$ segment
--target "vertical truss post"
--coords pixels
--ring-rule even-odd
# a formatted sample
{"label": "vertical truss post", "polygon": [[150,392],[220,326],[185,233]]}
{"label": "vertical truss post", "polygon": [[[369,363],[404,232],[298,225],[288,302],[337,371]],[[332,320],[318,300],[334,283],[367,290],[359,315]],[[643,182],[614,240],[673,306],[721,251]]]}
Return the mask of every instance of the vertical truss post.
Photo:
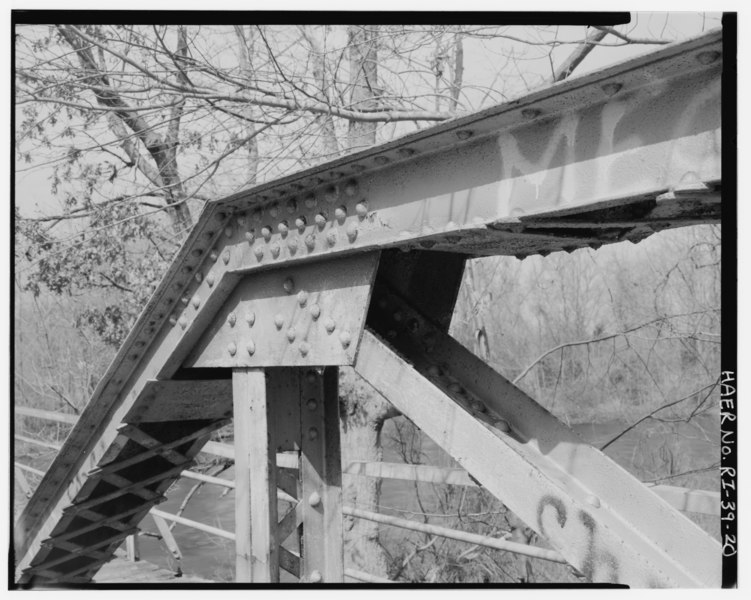
{"label": "vertical truss post", "polygon": [[266,388],[265,370],[240,368],[233,370],[233,390],[236,485],[236,582],[279,582],[278,544],[276,539],[277,521],[276,468],[276,446],[274,438],[274,421]]}
{"label": "vertical truss post", "polygon": [[301,580],[311,582],[339,583],[343,581],[343,529],[341,491],[341,461],[338,408],[338,367],[328,367],[319,371],[311,369],[301,378],[301,451],[300,470],[302,489],[301,501],[303,524],[303,539]]}

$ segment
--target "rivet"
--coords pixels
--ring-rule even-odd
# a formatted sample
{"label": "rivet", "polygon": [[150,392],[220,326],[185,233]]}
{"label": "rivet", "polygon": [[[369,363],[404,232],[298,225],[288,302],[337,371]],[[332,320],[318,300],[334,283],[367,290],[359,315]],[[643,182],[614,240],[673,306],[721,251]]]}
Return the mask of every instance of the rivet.
{"label": "rivet", "polygon": [[329,186],[324,193],[324,198],[326,202],[331,203],[335,202],[338,196],[336,186]]}
{"label": "rivet", "polygon": [[229,263],[230,257],[230,253],[229,249],[225,249],[222,254],[222,259],[225,265]]}
{"label": "rivet", "polygon": [[224,232],[226,237],[231,238],[234,232],[232,227],[229,226],[225,228]]}
{"label": "rivet", "polygon": [[395,311],[392,316],[393,320],[399,322],[402,320],[403,316],[401,312],[402,311]]}
{"label": "rivet", "polygon": [[319,493],[314,491],[309,495],[308,502],[311,507],[314,507],[318,506],[321,502],[321,498]]}
{"label": "rivet", "polygon": [[263,226],[265,227],[262,227],[261,232],[262,236],[267,243],[270,239],[272,234],[271,228],[267,226]]}
{"label": "rivet", "polygon": [[305,244],[309,251],[313,251],[315,248],[315,236],[312,234],[310,234],[306,236],[305,240]]}
{"label": "rivet", "polygon": [[295,254],[298,248],[298,242],[296,238],[291,238],[287,243],[287,247],[290,253],[291,254]]}
{"label": "rivet", "polygon": [[376,156],[375,159],[376,164],[380,165],[384,165],[389,163],[390,161],[389,157],[383,156]]}
{"label": "rivet", "polygon": [[407,325],[408,329],[413,333],[417,332],[420,328],[420,324],[418,320],[415,318],[413,318],[408,320]]}
{"label": "rivet", "polygon": [[234,327],[236,323],[236,315],[234,312],[230,312],[227,318],[227,321],[230,326],[230,327]]}
{"label": "rivet", "polygon": [[315,196],[311,194],[312,195],[309,195],[305,198],[304,203],[307,208],[314,208],[316,205],[316,200]]}
{"label": "rivet", "polygon": [[262,211],[259,209],[257,209],[253,211],[253,219],[256,221],[260,221],[262,217]]}
{"label": "rivet", "polygon": [[350,179],[345,186],[344,190],[346,195],[351,197],[356,195],[358,191],[358,185],[356,181]]}
{"label": "rivet", "polygon": [[254,254],[257,259],[259,262],[263,259],[264,253],[263,249],[261,246],[257,246],[254,250]]}
{"label": "rivet", "polygon": [[508,433],[510,430],[510,426],[508,422],[503,419],[499,419],[494,422],[494,424],[495,428],[504,433]]}
{"label": "rivet", "polygon": [[329,334],[333,333],[334,329],[335,331],[336,323],[330,318],[326,318],[324,321],[324,327]]}
{"label": "rivet", "polygon": [[432,376],[433,377],[439,377],[443,374],[442,373],[441,369],[436,365],[431,365],[428,369],[428,374]]}
{"label": "rivet", "polygon": [[308,431],[308,437],[310,440],[314,440],[318,438],[318,431],[315,427],[311,427]]}
{"label": "rivet", "polygon": [[326,225],[327,219],[326,215],[323,213],[318,213],[314,218],[314,220],[316,224],[319,228],[323,228]]}
{"label": "rivet", "polygon": [[284,324],[284,319],[282,315],[281,314],[277,314],[274,318],[274,322],[277,329],[280,331]]}
{"label": "rivet", "polygon": [[193,270],[194,269],[190,266],[184,266],[182,270],[184,274],[190,274]]}
{"label": "rivet", "polygon": [[463,389],[460,385],[456,383],[453,383],[449,385],[449,390],[454,393],[457,394],[461,394],[463,393]]}
{"label": "rivet", "polygon": [[255,322],[255,313],[251,311],[247,313],[246,313],[245,317],[246,323],[247,321],[248,326],[252,328]]}
{"label": "rivet", "polygon": [[207,285],[212,288],[215,282],[215,279],[214,274],[211,273],[207,274],[206,279]]}
{"label": "rivet", "polygon": [[346,207],[342,206],[336,208],[334,214],[335,217],[338,222],[341,223],[346,219],[347,214]]}
{"label": "rivet", "polygon": [[595,508],[599,508],[601,504],[600,500],[597,496],[593,495],[589,495],[586,499],[587,504]]}
{"label": "rivet", "polygon": [[333,247],[336,243],[337,239],[337,235],[335,230],[331,230],[327,233],[326,238],[328,245]]}
{"label": "rivet", "polygon": [[197,309],[200,307],[201,301],[200,297],[197,295],[192,298],[191,302],[194,308]]}
{"label": "rivet", "polygon": [[603,244],[594,242],[588,244],[590,248],[595,250],[599,249],[602,245]]}
{"label": "rivet", "polygon": [[248,340],[246,344],[246,350],[248,354],[252,356],[255,352],[255,344],[252,340]]}
{"label": "rivet", "polygon": [[291,294],[294,290],[295,287],[294,282],[292,278],[288,278],[284,280],[283,284],[283,288],[286,293]]}
{"label": "rivet", "polygon": [[397,151],[397,152],[399,156],[403,158],[407,158],[414,155],[417,151],[411,148],[402,148]]}
{"label": "rivet", "polygon": [[310,398],[306,403],[307,408],[311,411],[315,411],[318,407],[318,403],[316,399],[314,398]]}
{"label": "rivet", "polygon": [[515,257],[516,259],[520,260],[520,261],[525,259],[528,256],[526,255],[520,254],[516,254]]}
{"label": "rivet", "polygon": [[309,370],[308,370],[306,374],[306,378],[309,383],[313,383],[317,382],[318,374],[315,370],[311,369]]}
{"label": "rivet", "polygon": [[302,356],[307,356],[310,350],[310,345],[306,342],[302,342],[299,347],[299,351]]}
{"label": "rivet", "polygon": [[289,200],[286,204],[286,208],[288,213],[291,214],[297,211],[297,202],[293,199]]}
{"label": "rivet", "polygon": [[179,320],[179,325],[180,323],[181,328],[185,329],[187,326],[187,320],[185,317],[181,317]]}
{"label": "rivet", "polygon": [[245,215],[241,215],[237,217],[237,224],[241,227],[245,227],[246,223],[247,225],[247,220]]}
{"label": "rivet", "polygon": [[466,140],[470,138],[473,134],[474,133],[468,130],[461,130],[456,132],[456,136],[461,140]]}
{"label": "rivet", "polygon": [[210,259],[215,262],[217,259],[218,261],[218,254],[217,252],[212,250],[209,255]]}
{"label": "rivet", "polygon": [[603,85],[602,84],[601,88],[606,95],[612,96],[618,93],[622,88],[622,84],[618,83],[607,83]]}
{"label": "rivet", "polygon": [[341,332],[339,337],[340,341],[340,342],[344,348],[348,348],[351,343],[351,334],[347,331],[346,330]]}
{"label": "rivet", "polygon": [[563,247],[563,249],[565,252],[570,254],[571,253],[578,249],[577,248],[576,246],[566,246],[568,247]]}
{"label": "rivet", "polygon": [[194,278],[195,276],[195,280],[200,284],[203,278],[200,272],[196,272]]}
{"label": "rivet", "polygon": [[357,216],[362,219],[366,217],[368,212],[367,204],[365,202],[361,202],[356,204],[355,209]]}
{"label": "rivet", "polygon": [[720,58],[721,54],[716,51],[706,51],[700,53],[696,56],[698,62],[703,65],[707,65],[716,62]]}
{"label": "rivet", "polygon": [[283,221],[279,223],[277,228],[279,232],[283,237],[287,235],[289,231],[289,227],[287,221]]}
{"label": "rivet", "polygon": [[304,307],[306,305],[308,298],[308,294],[306,291],[302,290],[297,294],[297,300],[300,307]]}
{"label": "rivet", "polygon": [[223,212],[219,212],[216,216],[216,220],[221,223],[222,222],[225,220],[226,216],[227,215]]}
{"label": "rivet", "polygon": [[315,570],[311,573],[310,578],[310,582],[313,583],[318,583],[322,582],[323,579],[321,574],[319,570]]}
{"label": "rivet", "polygon": [[473,400],[470,404],[471,408],[476,412],[479,412],[484,413],[486,409],[485,408],[484,404],[483,404],[477,400]]}
{"label": "rivet", "polygon": [[254,231],[249,231],[245,233],[245,236],[246,240],[249,244],[253,244],[255,239]]}
{"label": "rivet", "polygon": [[294,342],[294,341],[296,337],[296,330],[292,327],[290,327],[287,331],[286,335],[289,342],[290,343]]}
{"label": "rivet", "polygon": [[175,316],[170,316],[169,319],[169,324],[173,326],[177,324],[177,318],[173,317]]}
{"label": "rivet", "polygon": [[237,349],[236,345],[234,342],[230,342],[227,347],[228,351],[231,356],[235,356]]}
{"label": "rivet", "polygon": [[419,242],[419,244],[422,248],[426,249],[430,249],[434,247],[436,243],[435,241],[431,240],[426,240]]}
{"label": "rivet", "polygon": [[268,210],[269,214],[272,218],[276,218],[278,216],[279,212],[279,208],[277,204],[273,204],[275,205],[270,206]]}
{"label": "rivet", "polygon": [[310,308],[311,318],[315,321],[319,318],[321,311],[320,306],[317,304],[312,304]]}
{"label": "rivet", "polygon": [[357,172],[361,172],[367,169],[365,165],[358,163],[350,165],[352,166],[350,167]]}
{"label": "rivet", "polygon": [[195,257],[199,257],[203,254],[203,250],[201,249],[195,249],[192,251],[192,255]]}
{"label": "rivet", "polygon": [[307,221],[304,215],[296,218],[295,223],[295,227],[300,231],[304,230],[307,224]]}
{"label": "rivet", "polygon": [[277,258],[280,254],[280,247],[278,243],[273,243],[270,248],[271,253],[273,258]]}
{"label": "rivet", "polygon": [[536,118],[542,114],[540,110],[532,108],[528,108],[521,111],[521,115],[524,119],[531,120]]}

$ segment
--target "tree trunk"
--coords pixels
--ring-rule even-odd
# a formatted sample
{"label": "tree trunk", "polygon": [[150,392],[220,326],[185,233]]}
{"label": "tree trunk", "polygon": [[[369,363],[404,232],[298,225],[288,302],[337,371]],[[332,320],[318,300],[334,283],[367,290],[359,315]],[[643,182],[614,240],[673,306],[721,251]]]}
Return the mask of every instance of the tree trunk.
{"label": "tree trunk", "polygon": [[[350,106],[352,110],[363,111],[374,110],[378,108],[378,62],[377,43],[378,27],[353,25],[348,28],[348,42],[350,70]],[[349,125],[349,148],[350,152],[375,144],[377,123],[373,122],[365,122],[351,121]]]}
{"label": "tree trunk", "polygon": [[[384,422],[398,414],[394,407],[365,382],[357,376],[352,369],[340,368],[340,413],[342,425],[342,446],[345,465],[351,461],[382,461],[381,433]],[[345,542],[345,567],[387,577],[388,561],[387,556],[379,541],[378,523],[345,516],[344,528]],[[381,479],[355,476],[346,478],[343,493],[344,504],[378,512]]]}

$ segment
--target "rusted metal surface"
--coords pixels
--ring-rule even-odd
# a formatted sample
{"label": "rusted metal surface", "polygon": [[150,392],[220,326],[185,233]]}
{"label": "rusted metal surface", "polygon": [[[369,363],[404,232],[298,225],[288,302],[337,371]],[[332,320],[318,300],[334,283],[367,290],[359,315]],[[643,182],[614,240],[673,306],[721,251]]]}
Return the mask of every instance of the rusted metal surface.
{"label": "rusted metal surface", "polygon": [[[440,125],[209,204],[91,398],[90,402],[14,528],[17,568],[21,571],[37,560],[43,541],[58,527],[65,508],[87,494],[88,472],[119,455],[117,429],[145,393],[150,381],[171,379],[246,273],[390,247],[416,248],[473,254],[529,254],[644,237],[657,228],[719,218],[719,76],[722,66],[720,30],[584,77],[560,83],[509,103]],[[570,214],[591,212],[594,208],[655,202],[674,192],[669,217],[644,225],[638,214],[635,223],[607,228],[607,221],[584,231],[542,226],[525,219],[568,210]],[[703,185],[715,193],[701,207],[679,192]]]}
{"label": "rusted metal surface", "polygon": [[347,365],[352,363],[363,327],[378,260],[378,252],[260,273],[245,278],[219,311],[185,363],[184,367],[266,367],[332,365]]}

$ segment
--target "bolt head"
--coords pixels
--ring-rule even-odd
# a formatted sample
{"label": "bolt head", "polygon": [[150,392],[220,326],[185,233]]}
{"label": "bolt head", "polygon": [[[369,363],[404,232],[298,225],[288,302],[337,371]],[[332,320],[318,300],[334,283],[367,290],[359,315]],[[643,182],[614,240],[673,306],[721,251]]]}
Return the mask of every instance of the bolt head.
{"label": "bolt head", "polygon": [[289,231],[289,227],[287,223],[288,222],[283,221],[278,224],[277,228],[280,234],[283,236],[287,235]]}
{"label": "bolt head", "polygon": [[287,201],[286,206],[287,212],[290,214],[294,213],[297,209],[297,203],[294,199]]}
{"label": "bolt head", "polygon": [[375,159],[376,164],[380,165],[384,165],[389,163],[390,161],[388,157],[384,156],[376,156]]}
{"label": "bolt head", "polygon": [[318,213],[314,218],[314,220],[316,224],[319,228],[323,228],[326,224],[327,220],[326,216],[322,213]]}
{"label": "bolt head", "polygon": [[246,313],[245,319],[249,327],[253,327],[253,326],[255,322],[255,313],[251,311],[251,312]]}
{"label": "bolt head", "polygon": [[342,206],[336,208],[334,212],[335,219],[340,223],[342,223],[346,218],[347,214],[346,207]]}
{"label": "bolt head", "polygon": [[335,186],[329,186],[324,193],[324,197],[325,201],[331,203],[335,202],[338,196],[337,190]]}
{"label": "bolt head", "polygon": [[295,285],[294,287],[294,282],[292,278],[287,278],[283,283],[283,287],[284,291],[288,294],[290,294],[294,291]]}
{"label": "bolt head", "polygon": [[321,313],[320,305],[316,304],[312,304],[310,308],[310,313],[313,320],[316,321],[319,317]]}
{"label": "bolt head", "polygon": [[317,428],[313,427],[311,427],[308,431],[308,438],[311,440],[316,440],[318,437],[318,432]]}
{"label": "bolt head", "polygon": [[303,216],[301,216],[295,219],[295,226],[298,230],[302,230],[306,227],[307,223],[307,219]]}
{"label": "bolt head", "polygon": [[336,327],[336,323],[330,318],[326,318],[324,321],[324,326],[328,334],[332,334]]}
{"label": "bolt head", "polygon": [[470,138],[473,134],[471,131],[467,130],[461,130],[457,132],[456,131],[456,135],[461,141],[466,140]]}
{"label": "bolt head", "polygon": [[307,401],[306,405],[309,411],[314,411],[318,408],[318,403],[316,399],[315,398],[311,398]]}
{"label": "bolt head", "polygon": [[271,237],[272,233],[271,228],[267,226],[265,226],[261,228],[261,233],[265,241],[269,241]]}
{"label": "bolt head", "polygon": [[594,508],[599,508],[601,504],[600,500],[597,496],[593,495],[589,495],[586,499],[587,504],[588,504]]}
{"label": "bolt head", "polygon": [[227,238],[231,238],[234,232],[233,228],[229,226],[227,227],[226,227],[224,231],[225,235]]}
{"label": "bolt head", "polygon": [[309,234],[305,239],[305,244],[309,251],[313,251],[315,248],[316,240],[314,235],[313,234]]}
{"label": "bolt head", "polygon": [[355,209],[357,216],[362,219],[366,217],[368,212],[367,204],[363,202],[361,202],[356,204]]}
{"label": "bolt head", "polygon": [[299,351],[302,356],[307,356],[310,350],[310,345],[306,342],[302,342],[299,347]]}
{"label": "bolt head", "polygon": [[185,329],[186,328],[188,323],[186,318],[185,317],[181,317],[178,322],[180,325],[182,329]]}
{"label": "bolt head", "polygon": [[297,294],[297,300],[300,307],[304,307],[306,305],[308,298],[308,294],[306,291],[302,290]]}
{"label": "bolt head", "polygon": [[213,274],[209,273],[208,275],[207,273],[206,279],[207,285],[212,288],[215,282],[215,278]]}
{"label": "bolt head", "polygon": [[281,314],[277,314],[274,318],[274,322],[277,329],[280,331],[284,324],[284,318]]}
{"label": "bolt head", "polygon": [[197,309],[200,307],[201,302],[200,297],[196,295],[192,298],[191,302],[194,308]]}
{"label": "bolt head", "polygon": [[264,253],[263,249],[261,246],[257,246],[254,250],[254,254],[256,258],[259,262],[263,259]]}
{"label": "bolt head", "polygon": [[622,84],[613,82],[602,85],[602,89],[604,93],[608,96],[613,96],[619,92],[622,88]]}
{"label": "bolt head", "polygon": [[280,254],[280,248],[279,244],[275,243],[273,244],[272,244],[270,249],[273,258],[277,258]]}
{"label": "bolt head", "polygon": [[356,223],[350,223],[348,227],[347,228],[347,234],[348,240],[352,243],[356,240],[358,233],[358,227],[354,224]]}
{"label": "bolt head", "polygon": [[304,203],[307,208],[314,208],[316,205],[316,200],[315,196],[311,194],[312,195],[309,195],[305,198]]}
{"label": "bolt head", "polygon": [[333,247],[336,243],[337,239],[337,236],[336,231],[332,230],[327,233],[326,238],[328,245]]}
{"label": "bolt head", "polygon": [[321,497],[319,493],[314,491],[309,496],[308,501],[309,505],[313,507],[317,507],[321,502]]}
{"label": "bolt head", "polygon": [[524,119],[531,120],[536,118],[541,115],[541,111],[537,109],[529,108],[521,110],[521,114]]}
{"label": "bolt head", "polygon": [[356,195],[358,191],[358,183],[354,180],[349,180],[345,186],[344,191],[347,196],[352,197]]}
{"label": "bolt head", "polygon": [[278,205],[275,204],[268,208],[269,215],[274,218],[276,218],[277,217],[279,213],[279,209]]}
{"label": "bolt head", "polygon": [[209,255],[210,259],[215,262],[218,260],[218,254],[217,252],[212,250]]}
{"label": "bolt head", "polygon": [[697,57],[698,62],[703,65],[708,65],[713,63],[717,61],[721,56],[720,52],[714,51],[706,51],[698,54]]}
{"label": "bolt head", "polygon": [[246,225],[247,221],[245,215],[241,215],[237,217],[237,223],[240,227],[244,227]]}
{"label": "bolt head", "polygon": [[230,327],[234,327],[236,323],[236,316],[234,312],[230,312],[227,318],[227,321],[230,326]]}
{"label": "bolt head", "polygon": [[341,332],[339,337],[340,341],[340,342],[344,348],[348,348],[351,343],[351,336],[350,332],[345,330]]}
{"label": "bolt head", "polygon": [[229,263],[230,257],[230,253],[229,249],[225,249],[222,254],[222,259],[225,265]]}
{"label": "bolt head", "polygon": [[287,330],[287,338],[290,343],[294,342],[294,341],[296,337],[296,330],[292,327]]}
{"label": "bolt head", "polygon": [[256,349],[254,341],[249,339],[246,344],[246,350],[248,354],[252,356],[255,352]]}
{"label": "bolt head", "polygon": [[311,583],[318,583],[322,582],[323,578],[319,570],[314,570],[311,574],[309,579]]}
{"label": "bolt head", "polygon": [[502,419],[497,419],[494,423],[495,428],[500,431],[504,433],[508,433],[511,429],[509,424],[506,420]]}
{"label": "bolt head", "polygon": [[231,356],[235,356],[235,355],[237,351],[237,347],[235,343],[234,342],[230,342],[227,347],[228,351]]}
{"label": "bolt head", "polygon": [[287,247],[290,253],[292,254],[296,253],[296,252],[298,248],[298,242],[296,238],[291,238],[287,243]]}

